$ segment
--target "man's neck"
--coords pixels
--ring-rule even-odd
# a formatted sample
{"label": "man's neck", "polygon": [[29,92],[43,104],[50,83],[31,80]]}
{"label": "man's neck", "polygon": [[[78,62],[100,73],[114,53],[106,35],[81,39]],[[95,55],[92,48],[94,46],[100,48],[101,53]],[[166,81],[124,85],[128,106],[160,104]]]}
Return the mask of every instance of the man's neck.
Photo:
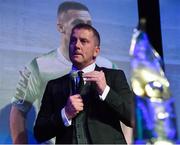
{"label": "man's neck", "polygon": [[59,49],[62,55],[64,56],[66,60],[70,61],[69,56],[69,54],[67,50],[69,48],[64,48],[66,47],[62,45]]}
{"label": "man's neck", "polygon": [[69,50],[68,46],[65,45],[66,41],[64,35],[65,34],[60,34],[62,35],[61,38],[61,44],[59,48],[61,53],[66,59],[66,60],[70,61],[69,56]]}

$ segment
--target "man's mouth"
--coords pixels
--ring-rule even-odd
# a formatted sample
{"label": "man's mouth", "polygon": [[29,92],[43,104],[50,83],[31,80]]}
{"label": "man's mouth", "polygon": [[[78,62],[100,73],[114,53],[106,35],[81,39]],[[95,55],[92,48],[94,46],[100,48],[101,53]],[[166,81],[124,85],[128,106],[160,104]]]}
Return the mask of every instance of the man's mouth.
{"label": "man's mouth", "polygon": [[81,53],[75,52],[74,55],[83,55]]}

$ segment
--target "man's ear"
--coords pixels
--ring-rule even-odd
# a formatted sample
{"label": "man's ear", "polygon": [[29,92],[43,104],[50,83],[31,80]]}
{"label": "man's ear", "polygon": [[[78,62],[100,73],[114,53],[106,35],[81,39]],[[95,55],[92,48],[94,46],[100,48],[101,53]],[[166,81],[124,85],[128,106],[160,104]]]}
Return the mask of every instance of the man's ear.
{"label": "man's ear", "polygon": [[98,56],[100,51],[100,47],[98,46],[96,46],[93,57],[94,59]]}
{"label": "man's ear", "polygon": [[64,28],[63,24],[59,23],[57,23],[57,29],[60,33],[64,33],[65,31],[64,32]]}

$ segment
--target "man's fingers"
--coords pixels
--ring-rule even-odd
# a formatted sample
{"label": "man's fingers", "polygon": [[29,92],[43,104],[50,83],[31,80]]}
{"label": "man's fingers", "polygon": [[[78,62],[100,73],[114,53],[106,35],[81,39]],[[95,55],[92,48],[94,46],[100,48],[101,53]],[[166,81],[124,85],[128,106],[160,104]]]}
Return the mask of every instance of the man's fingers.
{"label": "man's fingers", "polygon": [[83,109],[84,104],[82,103],[74,103],[70,102],[69,105],[68,104],[65,108],[66,112],[70,118],[71,118],[75,117],[78,113],[82,111]]}
{"label": "man's fingers", "polygon": [[102,78],[104,78],[104,72],[102,71],[92,71],[94,72],[84,73],[83,76],[88,82],[88,80],[92,80],[93,81],[98,80]]}
{"label": "man's fingers", "polygon": [[84,107],[83,109],[83,106],[77,106],[76,111],[77,112],[83,111]]}
{"label": "man's fingers", "polygon": [[99,71],[91,71],[93,72],[85,73],[84,72],[83,77],[97,77],[98,76],[103,72]]}
{"label": "man's fingers", "polygon": [[88,73],[84,73],[83,76],[87,82],[93,82],[97,85],[97,89],[100,95],[101,94],[102,94],[107,84],[106,81],[105,75],[103,71],[102,70],[100,71],[93,71]]}
{"label": "man's fingers", "polygon": [[72,110],[76,112],[77,111],[82,111],[83,109],[83,105],[84,107],[83,101],[80,95],[72,95],[74,96],[70,96],[69,101],[70,101],[70,105],[72,109]]}

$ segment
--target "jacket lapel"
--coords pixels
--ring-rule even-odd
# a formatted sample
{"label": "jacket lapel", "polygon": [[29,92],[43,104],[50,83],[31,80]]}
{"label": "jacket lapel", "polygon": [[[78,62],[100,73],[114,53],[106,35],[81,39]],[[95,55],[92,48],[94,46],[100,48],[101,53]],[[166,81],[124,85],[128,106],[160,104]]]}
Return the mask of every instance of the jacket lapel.
{"label": "jacket lapel", "polygon": [[102,68],[96,65],[95,68],[96,71],[101,71],[102,69]]}

